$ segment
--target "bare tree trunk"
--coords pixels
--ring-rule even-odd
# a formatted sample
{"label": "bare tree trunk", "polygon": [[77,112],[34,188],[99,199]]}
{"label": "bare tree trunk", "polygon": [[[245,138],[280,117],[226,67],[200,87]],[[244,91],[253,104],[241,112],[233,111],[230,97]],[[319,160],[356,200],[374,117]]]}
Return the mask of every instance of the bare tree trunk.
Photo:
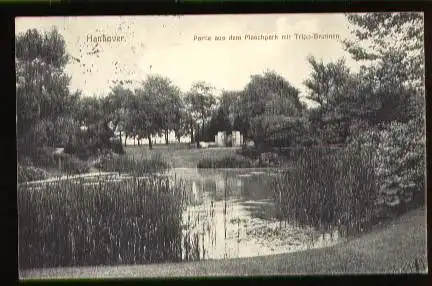
{"label": "bare tree trunk", "polygon": [[125,135],[124,146],[127,147],[127,135]]}
{"label": "bare tree trunk", "polygon": [[192,124],[190,128],[191,136],[191,143],[195,142],[194,141],[194,135],[193,128]]}
{"label": "bare tree trunk", "polygon": [[168,145],[169,144],[168,139],[168,130],[165,130],[165,144]]}
{"label": "bare tree trunk", "polygon": [[151,137],[152,136],[148,135],[149,147],[150,151],[152,148],[152,142]]}
{"label": "bare tree trunk", "polygon": [[136,146],[136,136],[133,137],[134,142],[134,146]]}
{"label": "bare tree trunk", "polygon": [[119,132],[120,144],[122,143],[122,134],[121,129]]}

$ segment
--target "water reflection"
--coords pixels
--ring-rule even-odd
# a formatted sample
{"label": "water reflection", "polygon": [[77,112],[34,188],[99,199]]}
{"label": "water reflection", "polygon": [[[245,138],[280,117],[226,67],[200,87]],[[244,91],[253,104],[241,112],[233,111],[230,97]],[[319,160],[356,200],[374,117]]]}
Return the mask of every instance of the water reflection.
{"label": "water reflection", "polygon": [[[215,170],[183,169],[171,169],[170,174],[184,181],[189,195],[188,204],[183,216],[183,236],[189,243],[186,247],[194,247],[199,253],[199,259],[213,259],[245,257],[282,253],[323,246],[338,242],[338,236],[336,232],[331,235],[320,236],[313,228],[301,228],[295,227],[281,220],[278,211],[275,206],[273,196],[269,186],[275,170],[269,169],[262,170],[240,169],[219,169]],[[183,248],[184,260],[192,259],[187,257],[188,250]]]}

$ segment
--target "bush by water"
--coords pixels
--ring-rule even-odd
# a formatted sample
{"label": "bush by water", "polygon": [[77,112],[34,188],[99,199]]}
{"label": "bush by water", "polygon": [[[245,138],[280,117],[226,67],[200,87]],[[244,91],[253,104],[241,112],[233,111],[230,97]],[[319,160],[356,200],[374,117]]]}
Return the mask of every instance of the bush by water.
{"label": "bush by water", "polygon": [[17,168],[17,182],[20,183],[30,181],[42,180],[47,178],[48,174],[42,169],[32,166],[24,166],[18,163]]}
{"label": "bush by water", "polygon": [[27,157],[27,160],[21,160],[22,165],[29,165],[44,169],[57,169],[60,173],[73,175],[77,174],[81,174],[89,172],[90,167],[88,163],[72,155],[65,153],[54,153],[54,148],[42,147],[37,149],[37,150],[31,159]]}

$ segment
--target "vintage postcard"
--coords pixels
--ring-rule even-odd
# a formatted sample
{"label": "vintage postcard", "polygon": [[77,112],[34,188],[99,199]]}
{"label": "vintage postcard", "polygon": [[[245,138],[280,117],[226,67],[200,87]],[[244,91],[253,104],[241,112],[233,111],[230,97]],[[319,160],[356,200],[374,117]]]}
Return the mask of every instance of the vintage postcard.
{"label": "vintage postcard", "polygon": [[17,17],[15,22],[17,148],[18,255],[20,279],[284,275],[400,273],[427,273],[426,213],[424,15],[418,12],[390,13],[139,16]]}

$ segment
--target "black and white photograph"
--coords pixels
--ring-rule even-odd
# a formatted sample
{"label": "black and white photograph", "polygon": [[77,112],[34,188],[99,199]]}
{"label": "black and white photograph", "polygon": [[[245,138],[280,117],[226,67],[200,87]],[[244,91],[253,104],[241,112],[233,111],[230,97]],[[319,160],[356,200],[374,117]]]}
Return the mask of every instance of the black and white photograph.
{"label": "black and white photograph", "polygon": [[273,276],[372,274],[427,274],[425,53],[424,42],[424,14],[420,12],[368,12],[364,13],[317,13],[192,15],[64,16],[16,17],[15,28],[18,251],[19,279],[144,278],[156,277]]}

